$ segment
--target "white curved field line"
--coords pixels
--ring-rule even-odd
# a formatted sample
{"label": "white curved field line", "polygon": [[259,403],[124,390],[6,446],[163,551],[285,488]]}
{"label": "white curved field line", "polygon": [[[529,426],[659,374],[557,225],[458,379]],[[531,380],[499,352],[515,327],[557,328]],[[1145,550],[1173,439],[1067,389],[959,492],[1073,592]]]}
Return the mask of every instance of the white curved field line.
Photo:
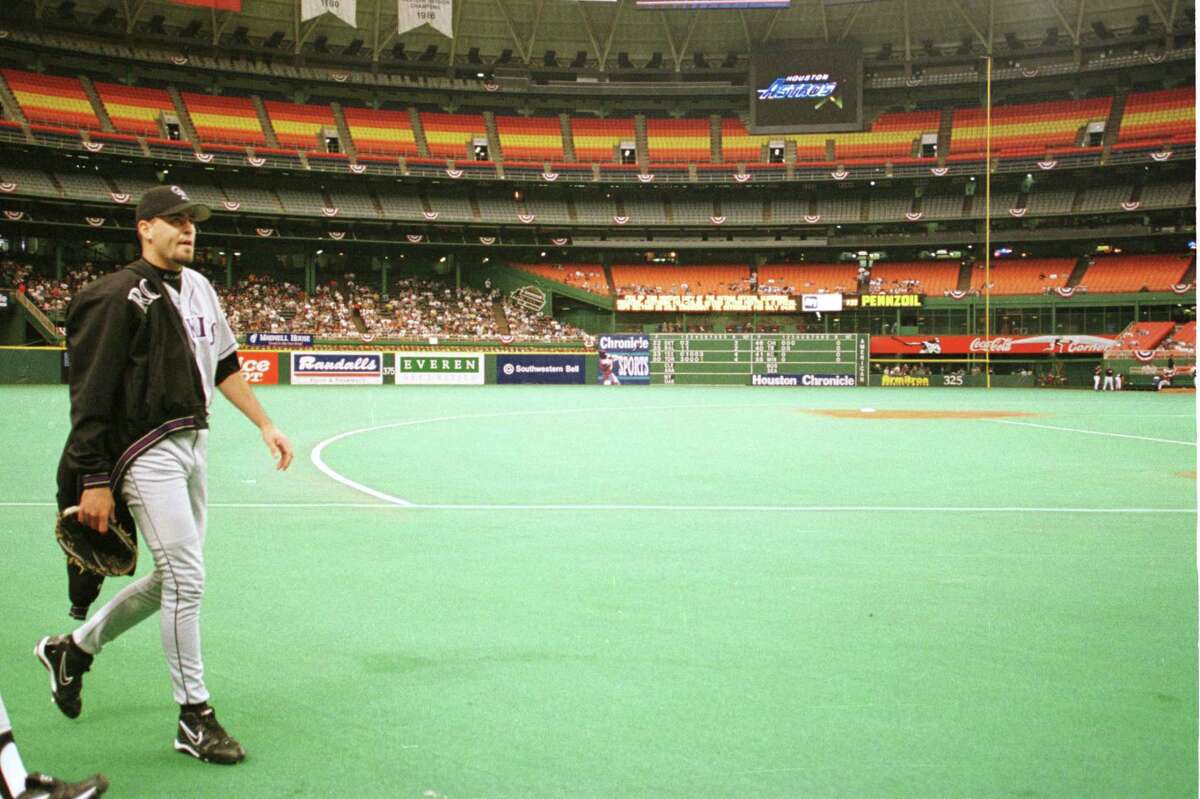
{"label": "white curved field line", "polygon": [[1185,441],[1152,437],[1065,427],[1048,425],[1004,419],[985,419],[989,422],[1035,428],[1101,436],[1130,439],[1195,447],[1197,445],[1195,441]]}
{"label": "white curved field line", "polygon": [[[598,411],[708,409],[792,407],[783,405],[758,404],[714,405],[678,405],[536,410],[443,416],[377,425],[345,432],[320,442],[313,448],[310,458],[315,467],[330,478],[352,489],[378,499],[394,507],[426,510],[529,511],[570,511],[619,510],[685,512],[787,512],[911,512],[1078,513],[1107,513],[1124,514],[1137,513],[1194,514],[1197,510],[1186,508],[1097,508],[961,506],[797,506],[775,505],[694,505],[596,504],[446,504],[442,503],[420,504],[384,493],[341,475],[326,464],[322,456],[326,447],[338,441],[360,434],[447,421],[576,413],[594,413]],[[1049,428],[1060,430],[1178,444],[1189,444],[1179,441],[1065,428]],[[259,507],[251,504],[232,505],[228,507]],[[346,502],[346,507],[357,507]]]}

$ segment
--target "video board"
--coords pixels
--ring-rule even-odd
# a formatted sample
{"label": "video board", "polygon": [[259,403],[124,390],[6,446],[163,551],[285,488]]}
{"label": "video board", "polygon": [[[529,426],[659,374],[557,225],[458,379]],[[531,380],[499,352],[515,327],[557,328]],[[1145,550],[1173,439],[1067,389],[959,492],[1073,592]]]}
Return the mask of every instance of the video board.
{"label": "video board", "polygon": [[751,61],[750,86],[750,132],[760,134],[859,130],[862,126],[862,58],[860,46],[849,43],[835,47],[785,41],[757,51]]}

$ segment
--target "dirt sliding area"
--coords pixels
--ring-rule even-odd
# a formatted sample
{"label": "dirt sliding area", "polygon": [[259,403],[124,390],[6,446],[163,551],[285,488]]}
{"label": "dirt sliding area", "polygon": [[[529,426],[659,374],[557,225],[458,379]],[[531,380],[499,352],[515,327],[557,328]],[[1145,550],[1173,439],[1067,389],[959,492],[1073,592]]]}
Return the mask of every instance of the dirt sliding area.
{"label": "dirt sliding area", "polygon": [[1035,417],[1040,414],[1024,412],[996,410],[963,411],[945,410],[879,410],[868,408],[859,409],[813,409],[806,412],[836,418],[873,419],[895,420],[900,419],[962,419],[969,420],[1007,418]]}

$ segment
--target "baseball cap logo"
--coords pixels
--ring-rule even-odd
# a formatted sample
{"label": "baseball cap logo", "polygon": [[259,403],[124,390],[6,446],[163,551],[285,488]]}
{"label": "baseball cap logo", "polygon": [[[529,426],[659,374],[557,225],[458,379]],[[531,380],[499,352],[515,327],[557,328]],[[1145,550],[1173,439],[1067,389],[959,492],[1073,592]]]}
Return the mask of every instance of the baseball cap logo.
{"label": "baseball cap logo", "polygon": [[182,188],[176,185],[170,185],[170,191],[179,197],[184,201],[190,201],[187,195]]}

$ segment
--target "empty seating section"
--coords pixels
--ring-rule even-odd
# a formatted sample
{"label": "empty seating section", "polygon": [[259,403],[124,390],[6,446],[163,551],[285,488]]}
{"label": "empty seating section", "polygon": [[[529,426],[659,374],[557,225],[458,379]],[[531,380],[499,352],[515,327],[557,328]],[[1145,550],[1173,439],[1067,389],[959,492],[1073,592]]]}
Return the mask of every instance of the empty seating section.
{"label": "empty seating section", "polygon": [[535,214],[539,222],[554,224],[568,224],[572,222],[564,196],[549,196],[536,192],[531,192],[525,195],[525,205],[529,213]]}
{"label": "empty seating section", "polygon": [[835,264],[776,264],[760,266],[757,271],[759,292],[769,289],[783,290],[795,294],[836,292],[849,293],[857,292],[858,286],[857,275],[858,269],[857,265]]}
{"label": "empty seating section", "polygon": [[722,152],[724,161],[730,163],[751,163],[767,161],[765,149],[771,141],[783,140],[783,137],[750,133],[743,122],[736,118],[724,118],[721,120]]}
{"label": "empty seating section", "polygon": [[90,101],[78,79],[58,77],[9,69],[0,70],[29,122],[97,130],[101,127]]}
{"label": "empty seating section", "polygon": [[957,261],[918,261],[914,262],[877,262],[871,269],[870,276],[872,293],[929,294],[938,295],[957,288],[960,266]]}
{"label": "empty seating section", "polygon": [[606,295],[610,293],[609,285],[602,266],[598,264],[527,264],[513,263],[511,267],[557,282],[583,289],[593,293]]}
{"label": "empty seating section", "polygon": [[1122,203],[1128,201],[1133,187],[1127,184],[1111,184],[1091,187],[1085,190],[1083,197],[1078,208],[1079,211],[1092,211],[1112,213],[1121,210]]}
{"label": "empty seating section", "polygon": [[482,220],[511,224],[518,220],[518,214],[523,212],[516,202],[510,197],[490,195],[476,197]]}
{"label": "empty seating section", "polygon": [[[1068,258],[1047,258],[1040,259],[1002,260],[992,262],[990,272],[991,284],[990,293],[994,295],[1039,294],[1049,289],[1065,287],[1075,265],[1075,260]],[[987,271],[982,263],[977,263],[971,273],[971,289],[983,292]]]}
{"label": "empty seating section", "polygon": [[281,147],[293,147],[303,150],[324,150],[323,131],[329,130],[337,134],[337,126],[331,107],[322,105],[306,105],[273,101],[264,101],[268,116]]}
{"label": "empty seating section", "polygon": [[428,146],[430,156],[460,159],[470,158],[473,139],[487,139],[486,127],[482,116],[475,114],[450,114],[430,112],[420,112],[421,120]]}
{"label": "empty seating section", "polygon": [[957,191],[938,189],[933,189],[922,198],[920,208],[924,219],[954,219],[962,217],[965,197],[961,190]]}
{"label": "empty seating section", "polygon": [[221,189],[211,184],[197,181],[189,180],[187,184],[187,192],[192,199],[202,203],[217,211],[227,210],[223,205],[228,199]]}
{"label": "empty seating section", "polygon": [[267,142],[254,107],[250,100],[238,97],[214,96],[184,92],[182,98],[201,141],[265,146]]}
{"label": "empty seating section", "polygon": [[1173,141],[1184,142],[1195,142],[1195,91],[1194,86],[1183,88],[1129,95],[1121,120],[1118,142],[1123,144],[1136,142],[1161,144]]}
{"label": "empty seating section", "polygon": [[685,193],[671,199],[674,224],[694,224],[711,225],[714,214],[714,207],[712,201],[706,199],[688,198]]}
{"label": "empty seating section", "polygon": [[869,132],[830,134],[836,141],[835,147],[836,157],[840,159],[888,159],[913,157],[922,133],[937,133],[940,122],[940,111],[906,113],[885,113],[876,119]]}
{"label": "empty seating section", "polygon": [[617,160],[617,148],[622,141],[634,142],[636,135],[634,120],[630,118],[622,119],[606,119],[572,118],[571,125],[574,148],[577,160],[581,162],[602,162],[611,163]]}
{"label": "empty seating section", "polygon": [[656,196],[627,196],[622,200],[627,214],[634,224],[665,225],[667,221],[663,200]]}
{"label": "empty seating section", "polygon": [[1069,214],[1075,195],[1075,190],[1035,190],[1029,194],[1026,204],[1027,214],[1034,215]]}
{"label": "empty seating section", "polygon": [[418,154],[418,147],[412,127],[411,118],[407,112],[344,107],[343,112],[351,137],[357,151],[362,154],[370,154],[400,156],[412,156]]}
{"label": "empty seating section", "polygon": [[496,127],[504,160],[529,161],[542,161],[553,160],[560,161],[564,158],[561,121],[556,117],[520,117],[496,115],[495,120]]}
{"label": "empty seating section", "polygon": [[[400,190],[391,190],[377,194],[385,218],[401,220],[422,220],[424,208],[419,197],[415,192],[408,192]],[[453,198],[439,196],[440,203],[435,203],[433,207],[439,214],[439,218],[449,221],[459,221],[470,219],[469,205],[466,209],[465,216],[461,214],[456,215],[452,211],[456,207],[453,202]],[[467,204],[464,197],[463,204]]]}
{"label": "empty seating section", "polygon": [[176,112],[170,95],[165,90],[150,88],[134,87],[96,81],[95,88],[116,131],[137,135],[157,137],[163,136],[165,132],[159,122],[164,114],[174,116]]}
{"label": "empty seating section", "polygon": [[322,209],[325,205],[321,195],[313,191],[299,191],[291,189],[279,188],[276,193],[288,213],[318,216],[322,216]]}
{"label": "empty seating section", "polygon": [[68,197],[95,201],[112,202],[112,189],[97,172],[87,170],[68,169],[56,172],[55,178]]}
{"label": "empty seating section", "polygon": [[1154,183],[1148,184],[1144,187],[1140,196],[1141,208],[1155,208],[1189,206],[1194,204],[1195,183],[1175,182],[1173,183]]}
{"label": "empty seating section", "polygon": [[1089,292],[1136,292],[1144,290],[1155,291],[1169,291],[1173,285],[1178,284],[1187,270],[1191,259],[1191,255],[1165,254],[1161,255],[1145,255],[1097,257],[1087,269],[1081,281]]}
{"label": "empty seating section", "polygon": [[6,164],[0,164],[0,182],[11,183],[16,185],[18,191],[23,194],[31,194],[36,196],[57,198],[63,195],[61,191],[56,187],[50,177],[40,169],[18,167]]}
{"label": "empty seating section", "polygon": [[649,161],[656,163],[706,163],[711,161],[710,122],[706,119],[670,119],[648,118],[646,122],[646,135]]}
{"label": "empty seating section", "polygon": [[1122,349],[1135,350],[1150,350],[1155,348],[1169,336],[1174,329],[1175,323],[1167,321],[1152,322],[1138,321],[1130,324],[1128,328],[1118,337],[1118,347]]}
{"label": "empty seating section", "polygon": [[273,214],[281,213],[284,209],[272,191],[247,184],[224,184],[225,193],[232,201],[240,203],[242,211],[246,211]]}
{"label": "empty seating section", "polygon": [[591,224],[611,225],[616,214],[616,209],[611,199],[588,196],[577,197],[572,201],[576,211],[577,222]]}
{"label": "empty seating section", "polygon": [[1174,343],[1190,349],[1194,349],[1196,342],[1196,321],[1191,321],[1177,328],[1171,337]]}
{"label": "empty seating section", "polygon": [[807,198],[787,197],[774,197],[771,201],[771,222],[776,223],[800,223],[804,221],[804,216],[809,214],[809,202]]}
{"label": "empty seating section", "polygon": [[617,293],[685,293],[695,295],[742,293],[749,291],[750,270],[747,265],[685,266],[664,266],[622,265],[612,267],[613,279]]}
{"label": "empty seating section", "polygon": [[[1109,114],[1112,97],[1094,99],[1059,101],[1043,103],[993,106],[991,115],[992,135],[991,146],[993,153],[1043,155],[1049,146],[1067,148],[1075,145],[1087,123],[1106,120]],[[962,108],[954,110],[951,149],[952,154],[984,153],[986,143],[986,113],[984,108]]]}
{"label": "empty seating section", "polygon": [[759,199],[744,199],[732,197],[724,197],[721,202],[722,213],[732,224],[763,224],[763,202]]}
{"label": "empty seating section", "polygon": [[871,221],[900,220],[905,218],[905,214],[911,211],[912,203],[912,197],[907,195],[893,194],[873,194],[869,196],[868,217]]}
{"label": "empty seating section", "polygon": [[[446,191],[438,191],[430,195],[429,204],[432,210],[439,214],[438,221],[474,221],[476,217],[473,212],[469,198],[462,194],[453,193]],[[418,207],[416,211],[417,218],[421,216],[421,209],[417,198]],[[389,199],[381,197],[386,209]]]}
{"label": "empty seating section", "polygon": [[818,197],[817,204],[817,212],[821,217],[821,222],[856,222],[861,220],[861,207],[862,201],[860,197],[828,197]]}

